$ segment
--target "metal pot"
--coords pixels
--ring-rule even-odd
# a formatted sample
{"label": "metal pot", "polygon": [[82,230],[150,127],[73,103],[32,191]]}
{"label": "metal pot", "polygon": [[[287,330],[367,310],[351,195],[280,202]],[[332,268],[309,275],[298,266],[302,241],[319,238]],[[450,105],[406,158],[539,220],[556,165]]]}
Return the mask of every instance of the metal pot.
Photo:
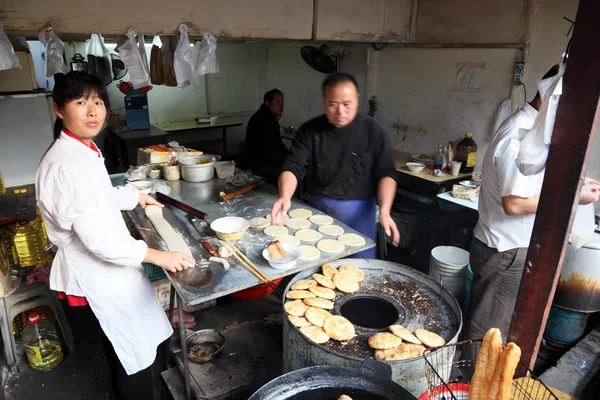
{"label": "metal pot", "polygon": [[390,366],[374,360],[365,360],[359,368],[354,368],[338,366],[315,366],[294,371],[281,376],[268,383],[251,396],[249,400],[285,400],[289,399],[300,400],[327,400],[336,399],[345,394],[355,400],[417,400],[414,396],[391,380],[392,371]]}

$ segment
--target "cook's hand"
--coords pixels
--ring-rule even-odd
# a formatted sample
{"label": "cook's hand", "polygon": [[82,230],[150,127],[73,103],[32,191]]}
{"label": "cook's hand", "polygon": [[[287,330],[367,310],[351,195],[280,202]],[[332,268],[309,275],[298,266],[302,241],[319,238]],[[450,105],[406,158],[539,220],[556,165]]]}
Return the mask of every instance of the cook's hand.
{"label": "cook's hand", "polygon": [[585,205],[593,203],[600,199],[600,184],[596,181],[590,180],[588,184],[584,184],[581,188],[581,192],[579,202],[580,205]]}
{"label": "cook's hand", "polygon": [[273,204],[271,212],[271,217],[273,225],[278,225],[283,226],[286,222],[285,217],[287,213],[291,206],[291,200],[288,198],[281,197]]}
{"label": "cook's hand", "polygon": [[160,203],[154,198],[152,196],[140,193],[139,198],[139,204],[144,210],[147,206],[152,205],[157,206],[162,208],[164,205]]}
{"label": "cook's hand", "polygon": [[195,265],[195,260],[191,256],[181,253],[177,252],[163,251],[158,251],[154,258],[154,264],[167,270],[173,272],[175,272],[183,270]]}
{"label": "cook's hand", "polygon": [[381,213],[380,216],[379,221],[384,230],[386,234],[386,241],[396,247],[398,246],[400,239],[400,234],[396,224],[389,213]]}

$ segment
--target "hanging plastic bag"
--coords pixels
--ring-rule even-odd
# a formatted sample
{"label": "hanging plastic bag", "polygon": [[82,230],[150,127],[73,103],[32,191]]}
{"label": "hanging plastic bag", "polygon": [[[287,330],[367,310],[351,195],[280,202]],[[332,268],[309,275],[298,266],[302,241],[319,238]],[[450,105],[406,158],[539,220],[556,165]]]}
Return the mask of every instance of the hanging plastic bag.
{"label": "hanging plastic bag", "polygon": [[[134,89],[139,89],[151,85],[150,77],[146,57],[142,58],[141,52],[136,42],[137,33],[133,28],[129,28],[125,37],[121,35],[118,39],[118,43],[115,49],[120,55],[128,70],[132,84]],[[144,55],[145,57],[145,49],[143,49]],[[144,59],[146,59],[146,63],[144,63]]]}
{"label": "hanging plastic bag", "polygon": [[22,67],[15,52],[11,42],[8,37],[4,31],[2,22],[0,22],[0,70],[6,70],[16,68],[22,69]]}
{"label": "hanging plastic bag", "polygon": [[69,72],[69,68],[67,67],[63,57],[64,51],[64,44],[58,37],[51,26],[48,26],[40,32],[38,37],[40,41],[46,48],[46,77],[50,77],[58,73],[65,74]]}
{"label": "hanging plastic bag", "polygon": [[216,54],[217,40],[210,32],[206,31],[203,34],[203,39],[200,45],[199,52],[197,60],[197,67],[196,72],[200,75],[219,73],[219,67]]}
{"label": "hanging plastic bag", "polygon": [[565,65],[561,62],[558,74],[554,76],[538,82],[538,87],[542,102],[536,118],[531,129],[527,130],[521,130],[520,135],[525,137],[521,140],[519,152],[516,162],[521,173],[526,176],[535,175],[543,171],[545,167],[550,145],[559,100],[562,93],[562,79],[565,69]]}
{"label": "hanging plastic bag", "polygon": [[112,70],[110,53],[109,52],[105,45],[103,37],[99,34],[92,34],[87,49],[88,69],[89,73],[98,77],[106,86],[112,82]]}
{"label": "hanging plastic bag", "polygon": [[180,36],[175,52],[174,61],[174,67],[177,80],[177,86],[181,89],[186,88],[192,81],[198,86],[198,81],[195,66],[194,59],[188,36],[188,28],[184,23],[179,26]]}

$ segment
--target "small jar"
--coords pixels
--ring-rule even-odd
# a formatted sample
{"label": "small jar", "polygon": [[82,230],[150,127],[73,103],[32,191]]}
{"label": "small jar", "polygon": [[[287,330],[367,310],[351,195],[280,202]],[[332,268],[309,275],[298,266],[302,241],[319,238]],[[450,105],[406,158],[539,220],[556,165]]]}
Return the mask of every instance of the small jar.
{"label": "small jar", "polygon": [[171,166],[165,165],[163,167],[163,178],[168,181],[173,181],[180,180],[181,177],[180,166],[178,165]]}

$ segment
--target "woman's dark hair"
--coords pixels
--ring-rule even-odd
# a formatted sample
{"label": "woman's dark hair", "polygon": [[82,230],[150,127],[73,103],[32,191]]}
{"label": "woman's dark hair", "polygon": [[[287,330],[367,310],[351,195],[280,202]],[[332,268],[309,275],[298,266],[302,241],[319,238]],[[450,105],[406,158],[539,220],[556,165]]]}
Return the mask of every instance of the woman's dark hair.
{"label": "woman's dark hair", "polygon": [[[62,110],[67,103],[73,100],[92,95],[96,95],[103,101],[107,111],[110,109],[109,98],[106,88],[102,82],[95,76],[83,71],[72,71],[63,76],[55,75],[55,85],[52,94],[52,98],[57,107]],[[63,128],[63,119],[57,116],[54,126],[54,140],[58,139]]]}

